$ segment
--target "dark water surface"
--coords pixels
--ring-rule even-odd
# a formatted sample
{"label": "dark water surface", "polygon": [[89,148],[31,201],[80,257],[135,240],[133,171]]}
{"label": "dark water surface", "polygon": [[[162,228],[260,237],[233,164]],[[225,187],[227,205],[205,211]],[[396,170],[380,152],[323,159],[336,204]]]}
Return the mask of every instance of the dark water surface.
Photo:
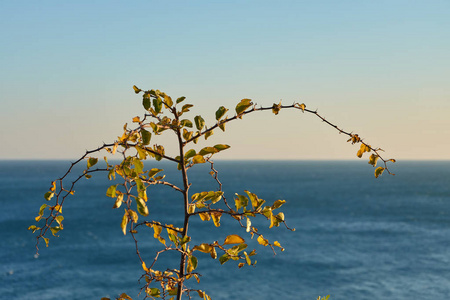
{"label": "dark water surface", "polygon": [[[237,268],[236,262],[229,262],[222,266],[207,255],[199,254],[199,272],[203,274],[199,285],[191,283],[191,287],[205,290],[215,299],[315,299],[320,295],[330,294],[332,300],[359,299],[442,299],[450,294],[450,162],[400,162],[391,167],[397,176],[384,175],[376,180],[373,176],[373,168],[364,161],[328,162],[295,161],[283,162],[257,161],[251,162],[221,161],[216,163],[227,198],[231,201],[235,192],[242,193],[246,188],[269,202],[279,199],[288,200],[282,209],[290,226],[296,228],[295,233],[280,227],[270,229],[261,221],[260,230],[270,240],[278,240],[287,250],[274,256],[270,249],[260,246],[230,220],[224,218],[220,228],[194,218],[190,230],[193,239],[199,243],[217,240],[222,241],[227,234],[238,233],[258,252],[256,267]],[[64,229],[58,238],[50,237],[50,248],[41,245],[40,257],[35,258],[34,237],[27,229],[33,223],[50,182],[64,173],[69,163],[60,161],[0,161],[0,299],[99,299],[106,296],[115,297],[124,291],[135,299],[143,283],[137,282],[143,270],[135,254],[134,243],[128,235],[124,237],[119,226],[124,209],[111,210],[114,200],[105,196],[106,188],[111,184],[103,173],[90,180],[82,180],[74,196],[68,199],[64,208]],[[173,223],[182,228],[177,216],[182,207],[178,195],[165,187],[149,190],[149,208],[151,217],[164,223]],[[217,187],[207,174],[209,170],[202,166],[192,170],[193,192]],[[154,242],[151,231],[140,233],[140,247],[145,259],[150,260],[154,252],[159,249],[159,242]],[[173,260],[161,258],[161,268],[178,268]],[[179,182],[178,174],[167,171],[167,179]]]}

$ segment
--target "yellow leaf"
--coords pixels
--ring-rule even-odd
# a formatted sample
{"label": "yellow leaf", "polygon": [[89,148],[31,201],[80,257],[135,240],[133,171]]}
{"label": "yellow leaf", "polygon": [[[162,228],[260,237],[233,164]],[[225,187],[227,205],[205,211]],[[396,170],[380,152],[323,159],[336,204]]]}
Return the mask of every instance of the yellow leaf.
{"label": "yellow leaf", "polygon": [[218,227],[220,227],[220,220],[222,213],[220,212],[212,212],[211,215],[212,218],[215,226]]}
{"label": "yellow leaf", "polygon": [[142,267],[145,272],[149,272],[149,270],[146,266],[145,262],[142,262]]}
{"label": "yellow leaf", "polygon": [[138,116],[135,117],[131,120],[135,123],[139,123],[140,121],[140,117]]}
{"label": "yellow leaf", "polygon": [[194,164],[205,163],[206,161],[202,155],[195,155],[192,160]]}
{"label": "yellow leaf", "polygon": [[267,239],[263,238],[263,237],[261,234],[257,239],[258,243],[264,246],[270,245],[269,244],[269,243]]}
{"label": "yellow leaf", "polygon": [[142,89],[137,88],[136,85],[133,85],[133,88],[136,94],[137,94],[142,91],[140,90]]}
{"label": "yellow leaf", "polygon": [[128,214],[126,210],[125,211],[125,212],[122,219],[121,226],[122,230],[124,234],[125,236],[126,234],[126,229],[128,221]]}
{"label": "yellow leaf", "polygon": [[193,251],[197,250],[198,251],[205,253],[211,253],[211,249],[213,248],[210,244],[202,243],[202,244],[194,246]]}
{"label": "yellow leaf", "polygon": [[209,214],[207,213],[199,213],[199,216],[202,221],[209,221],[211,219]]}
{"label": "yellow leaf", "polygon": [[369,162],[368,163],[375,167],[377,165],[377,161],[379,157],[378,155],[372,154],[369,159]]}
{"label": "yellow leaf", "polygon": [[296,107],[300,108],[302,111],[303,113],[306,108],[306,105],[304,103],[300,104],[296,103],[295,106]]}
{"label": "yellow leaf", "polygon": [[52,183],[52,187],[50,189],[51,192],[54,192],[56,189],[56,182],[54,181],[52,181],[51,185]]}
{"label": "yellow leaf", "polygon": [[240,244],[245,242],[245,240],[241,237],[238,235],[232,234],[234,235],[228,235],[225,240],[223,245],[234,244]]}
{"label": "yellow leaf", "polygon": [[278,241],[274,241],[274,246],[276,246],[282,249],[280,250],[283,251],[285,250]]}

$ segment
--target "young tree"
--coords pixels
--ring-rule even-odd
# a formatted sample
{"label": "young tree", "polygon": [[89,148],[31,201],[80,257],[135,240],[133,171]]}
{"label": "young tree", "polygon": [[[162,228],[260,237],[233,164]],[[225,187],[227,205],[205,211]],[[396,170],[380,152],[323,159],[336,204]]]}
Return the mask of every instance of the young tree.
{"label": "young tree", "polygon": [[[202,139],[207,140],[218,129],[224,131],[227,123],[241,119],[246,115],[261,111],[270,111],[277,115],[281,109],[294,109],[314,115],[341,133],[349,137],[348,142],[361,145],[356,155],[361,158],[365,152],[370,153],[369,164],[376,168],[379,159],[383,164],[375,169],[375,177],[379,176],[385,171],[392,175],[387,165],[394,159],[384,159],[380,154],[382,149],[373,147],[361,139],[358,135],[343,130],[329,122],[315,111],[307,109],[305,104],[295,103],[291,105],[274,104],[269,107],[258,107],[249,99],[243,99],[236,106],[232,116],[227,116],[229,110],[222,105],[215,113],[215,123],[207,128],[204,118],[199,115],[190,120],[182,116],[193,108],[193,104],[183,104],[186,97],[181,97],[173,101],[171,97],[158,90],[144,91],[134,86],[134,92],[143,94],[142,102],[145,112],[142,118],[135,116],[132,120],[135,126],[131,128],[125,123],[122,136],[114,143],[104,144],[96,149],[88,151],[69,167],[66,173],[60,178],[52,182],[50,189],[43,197],[52,204],[45,203],[41,207],[35,221],[39,223],[28,228],[37,234],[37,252],[41,238],[48,247],[49,239],[46,235],[49,230],[55,236],[63,227],[62,208],[67,197],[73,194],[76,183],[84,177],[89,179],[92,173],[105,171],[110,180],[120,179],[120,183],[113,184],[107,188],[106,195],[114,199],[113,208],[125,207],[120,226],[125,236],[128,232],[136,246],[136,253],[141,263],[146,284],[141,288],[146,298],[181,299],[184,293],[189,299],[195,294],[204,299],[212,299],[204,291],[188,286],[187,281],[193,279],[200,282],[199,274],[195,271],[198,265],[198,253],[206,253],[223,264],[229,260],[237,261],[239,267],[254,265],[253,256],[257,253],[253,248],[250,252],[244,238],[238,234],[229,234],[222,243],[209,241],[193,241],[188,233],[191,218],[197,217],[204,221],[212,221],[216,227],[220,227],[221,217],[230,217],[236,221],[251,238],[255,238],[260,245],[270,247],[275,254],[277,248],[284,252],[280,242],[267,240],[252,222],[254,218],[260,217],[267,220],[270,228],[282,225],[291,230],[286,223],[283,212],[278,211],[286,200],[277,200],[269,205],[254,193],[247,190],[240,194],[235,194],[233,201],[225,195],[212,159],[214,155],[229,148],[229,145],[221,144],[206,146],[197,151],[191,147]],[[183,213],[179,217],[179,224],[166,224],[151,218],[147,204],[151,190],[151,186],[162,185],[179,193],[183,206]],[[209,164],[211,176],[218,186],[217,190],[210,190],[192,194],[189,170],[199,164]],[[138,244],[138,236],[147,229],[152,229],[153,237],[162,245],[152,261],[145,261],[141,255]],[[153,161],[169,160],[176,165],[182,180],[180,185],[165,180],[164,170],[156,167],[145,169],[144,162],[151,165]],[[151,145],[152,135],[165,135],[168,131],[174,133],[178,148],[177,155],[167,155],[164,146],[155,144]],[[157,271],[155,265],[159,257],[167,252],[179,252],[179,266]],[[105,156],[105,167],[96,167],[99,159],[93,155],[102,151],[120,155],[122,160],[119,164],[110,164]],[[87,162],[86,168],[73,182],[67,184],[67,178],[75,166],[83,161]],[[122,294],[118,299],[131,299],[128,295]]]}

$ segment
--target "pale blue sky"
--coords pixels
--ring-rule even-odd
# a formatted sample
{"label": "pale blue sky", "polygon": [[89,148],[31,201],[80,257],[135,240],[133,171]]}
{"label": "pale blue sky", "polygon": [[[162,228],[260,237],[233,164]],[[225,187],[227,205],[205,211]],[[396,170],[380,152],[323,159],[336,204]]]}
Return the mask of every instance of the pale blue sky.
{"label": "pale blue sky", "polygon": [[[2,140],[0,159],[57,158],[76,158],[86,150],[114,140],[121,133],[123,124],[142,113],[140,97],[135,95],[132,89],[133,83],[144,89],[160,89],[176,98],[183,95],[198,108],[198,112],[212,120],[216,109],[220,104],[232,109],[241,98],[251,98],[260,105],[269,106],[281,99],[286,103],[303,102],[345,129],[359,133],[372,145],[384,148],[387,156],[399,159],[450,159],[450,22],[450,1],[132,1],[0,1],[0,136]],[[357,148],[346,143],[346,139],[308,114],[282,112],[276,117],[267,113],[250,116],[239,123],[230,124],[225,134],[216,132],[210,143],[229,143],[232,147],[223,158],[314,159],[354,159]]]}

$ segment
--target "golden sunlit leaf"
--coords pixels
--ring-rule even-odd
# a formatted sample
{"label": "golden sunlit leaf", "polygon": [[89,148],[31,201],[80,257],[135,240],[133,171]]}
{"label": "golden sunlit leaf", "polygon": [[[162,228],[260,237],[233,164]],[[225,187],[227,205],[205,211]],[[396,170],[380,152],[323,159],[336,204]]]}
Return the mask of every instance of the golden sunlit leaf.
{"label": "golden sunlit leaf", "polygon": [[212,212],[211,215],[212,218],[215,226],[218,227],[220,227],[220,219],[222,215],[222,213],[220,212]]}
{"label": "golden sunlit leaf", "polygon": [[132,120],[132,122],[137,123],[141,122],[140,121],[140,117],[138,116],[134,117]]}
{"label": "golden sunlit leaf", "polygon": [[210,244],[204,243],[202,243],[202,244],[194,246],[193,250],[191,251],[197,251],[195,250],[205,253],[210,253],[212,248],[213,248]]}
{"label": "golden sunlit leaf", "polygon": [[205,212],[206,213],[199,213],[199,216],[202,221],[209,221],[211,219],[210,214]]}
{"label": "golden sunlit leaf", "polygon": [[258,243],[264,246],[270,245],[269,244],[269,243],[267,239],[263,238],[263,237],[261,234],[257,239]]}
{"label": "golden sunlit leaf", "polygon": [[234,235],[228,235],[225,240],[223,245],[234,244],[240,244],[245,242],[245,240],[241,237],[238,235],[232,234]]}
{"label": "golden sunlit leaf", "polygon": [[142,91],[142,90],[137,87],[135,86],[137,85],[133,85],[133,88],[136,94],[137,94]]}

